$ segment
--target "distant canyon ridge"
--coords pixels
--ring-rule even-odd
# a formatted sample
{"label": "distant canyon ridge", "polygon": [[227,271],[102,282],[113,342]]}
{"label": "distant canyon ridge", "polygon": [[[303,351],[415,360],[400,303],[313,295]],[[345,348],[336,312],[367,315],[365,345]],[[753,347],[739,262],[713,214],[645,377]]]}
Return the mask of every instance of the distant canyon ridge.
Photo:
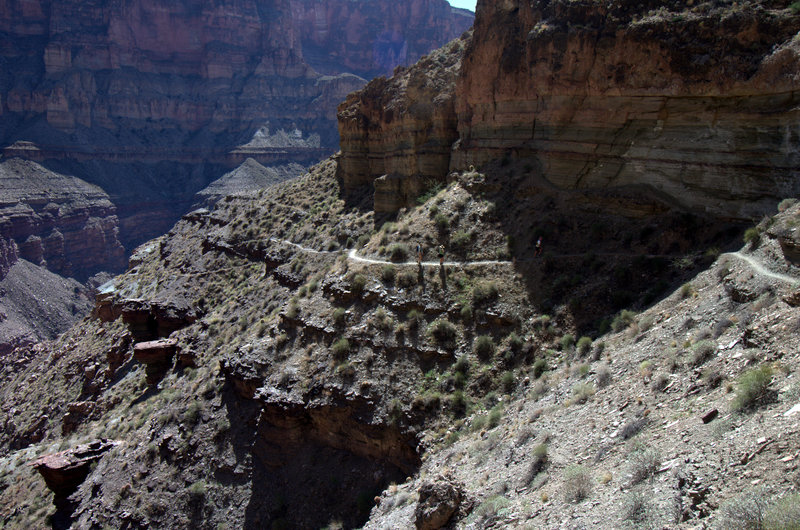
{"label": "distant canyon ridge", "polygon": [[[71,228],[60,228],[57,213],[43,222],[39,211],[49,204],[37,190],[35,204],[19,196],[19,181],[3,203],[24,204],[35,213],[20,228],[21,216],[6,216],[2,237],[16,242],[19,255],[79,276],[119,263],[119,242],[128,249],[166,231],[194,202],[196,193],[249,158],[286,174],[286,168],[315,162],[337,150],[336,105],[372,77],[391,73],[396,66],[415,62],[420,56],[465,32],[472,25],[473,13],[451,7],[445,0],[412,0],[404,3],[385,0],[180,0],[166,3],[153,0],[0,0],[0,166],[17,157],[37,163],[31,166],[17,164],[3,172],[18,175],[21,167],[33,171],[36,184],[51,173],[77,178],[99,187],[114,207],[102,215],[105,229],[92,231],[109,241],[99,256],[79,253],[52,255],[53,245],[36,244]],[[108,214],[119,216],[118,242],[108,224]]]}

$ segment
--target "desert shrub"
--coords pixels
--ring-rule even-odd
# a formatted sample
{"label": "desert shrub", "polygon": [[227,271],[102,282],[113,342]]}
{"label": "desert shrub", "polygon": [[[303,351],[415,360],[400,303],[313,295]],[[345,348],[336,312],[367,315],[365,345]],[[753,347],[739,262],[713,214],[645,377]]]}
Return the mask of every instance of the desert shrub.
{"label": "desert shrub", "polygon": [[653,379],[651,383],[651,387],[653,391],[659,392],[663,391],[669,383],[669,379],[664,373],[658,373]]}
{"label": "desert shrub", "polygon": [[608,365],[604,364],[600,364],[597,368],[595,374],[595,380],[598,387],[602,388],[606,386],[610,383],[611,379],[611,373]]}
{"label": "desert shrub", "polygon": [[539,474],[543,472],[547,465],[548,461],[548,445],[545,443],[541,443],[534,448],[531,454],[531,460],[524,481],[526,484],[530,484]]}
{"label": "desert shrub", "polygon": [[184,419],[188,424],[193,425],[197,423],[200,418],[202,411],[202,407],[201,403],[197,401],[193,401],[187,408],[184,414]]}
{"label": "desert shrub", "polygon": [[694,294],[695,290],[692,284],[687,282],[682,285],[680,289],[680,298],[685,299],[690,297]]}
{"label": "desert shrub", "polygon": [[623,310],[612,319],[611,327],[613,331],[618,332],[626,328],[632,324],[635,318],[636,313],[630,310]]}
{"label": "desert shrub", "polygon": [[647,416],[646,416],[629,421],[625,424],[620,431],[620,435],[623,440],[627,440],[631,438],[637,434],[647,425],[648,421]]}
{"label": "desert shrub", "polygon": [[595,389],[593,383],[576,383],[572,389],[573,402],[579,404],[585,403],[589,398],[595,394]]}
{"label": "desert shrub", "polygon": [[456,231],[450,238],[450,245],[453,250],[457,252],[465,252],[469,247],[471,243],[472,238],[472,234],[468,232],[462,231]]}
{"label": "desert shrub", "polygon": [[389,248],[389,253],[391,261],[396,262],[402,262],[406,261],[409,252],[406,244],[400,243],[394,243]]}
{"label": "desert shrub", "polygon": [[444,187],[443,183],[431,180],[431,181],[426,182],[426,187],[422,194],[416,198],[416,202],[421,205],[425,203],[434,196],[438,194]]}
{"label": "desert shrub", "polygon": [[424,320],[424,316],[422,312],[416,309],[412,309],[407,313],[407,318],[410,328],[414,329],[418,327],[420,322]]}
{"label": "desert shrub", "polygon": [[[797,204],[798,200],[797,198],[786,198],[781,201],[778,205],[778,211],[783,212],[787,210],[796,204]],[[790,6],[796,14],[800,9],[800,2],[795,2]]]}
{"label": "desert shrub", "polygon": [[496,348],[494,343],[491,337],[487,335],[481,335],[476,338],[473,344],[473,351],[481,360],[488,360],[494,355]]}
{"label": "desert shrub", "polygon": [[571,349],[574,344],[575,340],[574,335],[568,333],[561,337],[560,343],[562,350],[567,351]]}
{"label": "desert shrub", "polygon": [[337,307],[333,312],[332,316],[335,324],[338,326],[344,325],[346,318],[346,309],[343,307]]}
{"label": "desert shrub", "polygon": [[735,397],[732,404],[733,409],[739,411],[744,411],[753,409],[765,402],[771,397],[771,392],[769,386],[771,382],[773,373],[772,368],[765,364],[757,368],[745,372],[739,379]]}
{"label": "desert shrub", "polygon": [[511,501],[505,497],[499,495],[495,495],[482,502],[474,511],[468,520],[470,522],[474,521],[480,527],[484,527],[483,523],[497,518],[510,509]]}
{"label": "desert shrub", "polygon": [[187,492],[192,500],[201,500],[205,498],[207,488],[205,480],[198,480],[187,487]]}
{"label": "desert shrub", "polygon": [[449,402],[449,406],[453,413],[457,416],[461,416],[466,413],[468,402],[467,404],[467,399],[463,391],[457,389],[450,397]]}
{"label": "desert shrub", "polygon": [[338,358],[342,358],[346,357],[349,353],[351,348],[350,342],[346,338],[342,337],[335,341],[332,345],[331,349],[334,357]]}
{"label": "desert shrub", "polygon": [[787,495],[771,505],[764,516],[764,526],[766,530],[796,530],[800,529],[800,494],[795,493],[791,495]]}
{"label": "desert shrub", "polygon": [[367,282],[367,278],[362,274],[358,273],[351,276],[350,281],[350,288],[352,292],[358,294],[362,293],[365,287]]}
{"label": "desert shrub", "polygon": [[752,247],[757,246],[760,241],[760,237],[761,237],[759,229],[757,227],[753,227],[748,229],[744,233],[743,238],[744,242]]}
{"label": "desert shrub", "polygon": [[710,340],[702,340],[692,346],[692,357],[691,362],[694,366],[698,366],[706,362],[711,358],[716,350],[716,343]]}
{"label": "desert shrub", "polygon": [[475,305],[483,304],[492,300],[498,296],[499,290],[497,284],[493,281],[482,281],[475,285],[472,290],[472,300]]}
{"label": "desert shrub", "polygon": [[471,303],[467,302],[462,305],[459,313],[462,320],[467,321],[472,320],[473,316],[473,308]]}
{"label": "desert shrub", "polygon": [[457,336],[457,330],[455,326],[447,320],[441,319],[437,319],[428,326],[428,333],[432,340],[438,344],[443,345],[453,344]]}
{"label": "desert shrub", "polygon": [[720,506],[717,519],[717,527],[721,530],[763,530],[764,517],[768,507],[767,493],[763,488],[746,492],[734,498],[728,500]]}
{"label": "desert shrub", "polygon": [[621,520],[632,522],[635,527],[645,526],[652,516],[653,510],[652,504],[648,495],[641,491],[635,490],[627,494],[623,501],[621,509]]}
{"label": "desert shrub", "polygon": [[396,275],[396,270],[394,266],[390,265],[384,265],[381,270],[381,278],[384,283],[389,284],[393,283],[395,279]]}
{"label": "desert shrub", "polygon": [[397,278],[397,285],[401,287],[408,288],[412,287],[417,284],[417,276],[414,272],[410,270],[401,271]]}
{"label": "desert shrub", "polygon": [[548,368],[546,360],[542,358],[538,358],[534,363],[532,367],[534,377],[539,378]]}
{"label": "desert shrub", "polygon": [[394,322],[391,317],[383,307],[379,307],[376,311],[374,317],[374,323],[377,328],[381,330],[386,331],[390,330],[394,328]]}
{"label": "desert shrub", "polygon": [[298,305],[296,301],[292,300],[289,304],[287,308],[285,313],[288,318],[292,319],[297,318],[299,313],[299,309]]}
{"label": "desert shrub", "polygon": [[450,222],[448,218],[445,214],[441,213],[437,213],[434,218],[434,223],[436,227],[439,231],[444,232],[448,230]]}
{"label": "desert shrub", "polygon": [[592,486],[592,478],[588,470],[584,467],[580,465],[570,465],[564,471],[563,494],[566,502],[580,502],[585,499],[591,494]]}
{"label": "desert shrub", "polygon": [[633,451],[628,457],[628,471],[632,485],[638,484],[655,474],[658,470],[661,464],[661,455],[656,449],[650,448],[645,448]]}
{"label": "desert shrub", "polygon": [[503,410],[501,405],[497,405],[490,410],[487,420],[488,424],[488,428],[492,429],[498,426],[503,415]]}
{"label": "desert shrub", "polygon": [[516,384],[516,377],[512,371],[505,371],[501,378],[501,387],[503,391],[510,394],[513,391]]}
{"label": "desert shrub", "polygon": [[515,333],[513,332],[507,336],[506,340],[508,347],[511,351],[515,353],[519,353],[524,345],[523,340]]}
{"label": "desert shrub", "polygon": [[587,336],[582,336],[578,341],[576,347],[577,351],[580,355],[584,355],[588,354],[591,348],[592,344],[592,339]]}
{"label": "desert shrub", "polygon": [[466,356],[461,356],[456,362],[453,366],[453,370],[456,374],[460,373],[465,375],[469,373],[471,368],[471,364]]}

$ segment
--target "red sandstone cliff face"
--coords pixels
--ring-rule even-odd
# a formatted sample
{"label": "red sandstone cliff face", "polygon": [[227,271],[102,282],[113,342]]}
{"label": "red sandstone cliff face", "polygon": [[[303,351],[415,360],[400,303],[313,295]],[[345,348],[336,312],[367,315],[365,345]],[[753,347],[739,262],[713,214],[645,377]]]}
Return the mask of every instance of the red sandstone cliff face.
{"label": "red sandstone cliff face", "polygon": [[[62,275],[84,278],[97,269],[118,270],[125,265],[124,250],[118,239],[118,221],[114,207],[107,195],[97,188],[75,178],[62,176],[32,162],[16,159],[0,161],[0,237],[8,242],[4,254],[11,258],[20,257]],[[6,259],[12,264],[16,259]]]}
{"label": "red sandstone cliff face", "polygon": [[379,212],[390,212],[411,204],[430,181],[441,181],[448,170],[451,146],[457,138],[457,123],[455,109],[455,82],[461,66],[461,58],[469,39],[468,35],[434,52],[409,69],[400,72],[390,79],[377,78],[360,91],[352,94],[339,106],[339,127],[342,153],[339,159],[340,172],[344,176],[345,188],[349,192],[375,184],[374,208]]}
{"label": "red sandstone cliff face", "polygon": [[[800,46],[796,39],[800,21],[785,1],[753,2],[719,5],[709,2],[602,2],[489,0],[478,2],[473,38],[465,52],[454,95],[458,137],[450,154],[450,170],[461,170],[509,155],[527,159],[532,171],[564,189],[585,189],[637,185],[696,210],[727,217],[750,218],[773,208],[779,199],[800,193],[797,141]],[[374,168],[387,153],[402,151],[407,130],[388,119],[381,119],[383,141],[372,140],[373,121],[365,120],[361,133],[348,124],[346,114],[342,137],[343,179],[346,186],[357,186],[378,176],[346,165],[352,154],[366,155]],[[376,207],[393,202],[380,198],[376,184]]]}

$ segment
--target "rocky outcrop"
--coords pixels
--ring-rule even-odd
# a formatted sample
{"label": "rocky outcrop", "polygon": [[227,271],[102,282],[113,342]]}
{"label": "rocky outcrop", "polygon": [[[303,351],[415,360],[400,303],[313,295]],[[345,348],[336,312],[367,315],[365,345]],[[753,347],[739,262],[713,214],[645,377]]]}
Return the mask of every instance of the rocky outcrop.
{"label": "rocky outcrop", "polygon": [[[629,2],[502,2],[479,1],[473,36],[465,52],[454,93],[458,135],[449,158],[449,170],[464,170],[496,159],[525,158],[528,171],[563,189],[593,190],[638,186],[687,208],[721,217],[748,219],[770,211],[780,199],[800,193],[795,135],[799,117],[796,111],[800,46],[794,38],[800,28],[800,20],[784,1],[724,4],[669,2],[657,4]],[[354,119],[353,111],[341,115],[343,180],[353,186],[370,185],[381,175],[349,160],[364,156],[372,169],[386,164],[387,181],[393,179],[391,164],[413,136],[431,125],[425,122],[409,131],[400,126],[386,127],[391,119]],[[373,93],[363,92],[361,108],[390,108],[402,104],[406,95],[393,88],[407,75],[405,71],[382,87],[372,84]],[[376,181],[376,210],[394,209],[406,203],[402,184]],[[383,122],[383,141],[364,141]],[[379,190],[392,188],[389,199]]]}
{"label": "rocky outcrop", "polygon": [[161,339],[153,341],[142,342],[135,344],[133,350],[133,358],[146,365],[146,382],[151,385],[157,384],[172,364],[175,356],[179,350],[176,339]]}
{"label": "rocky outcrop", "polygon": [[[454,38],[471,26],[472,13],[451,8],[445,0],[414,0],[410,2],[331,0],[312,2],[296,0],[243,0],[158,2],[150,0],[90,4],[76,0],[6,0],[0,8],[0,33],[7,37],[0,58],[7,76],[0,76],[0,145],[8,154],[45,162],[101,187],[114,198],[120,216],[123,242],[129,249],[164,232],[191,206],[194,194],[250,157],[265,165],[311,164],[333,152],[337,145],[335,106],[349,93],[362,87],[365,80],[416,60],[425,52]],[[309,141],[301,145],[253,145],[253,141],[266,126],[273,131],[299,131]]]}
{"label": "rocky outcrop", "polygon": [[58,174],[36,163],[19,159],[0,161],[0,238],[7,242],[0,247],[1,262],[12,264],[16,255],[64,276],[84,278],[100,270],[120,271],[125,265],[124,250],[118,239],[118,222],[115,209],[108,196],[102,190],[79,179]]}
{"label": "rocky outcrop", "polygon": [[510,152],[531,159],[535,170],[561,188],[604,188],[643,183],[678,200],[683,205],[720,216],[746,218],[766,212],[781,198],[798,194],[797,162],[800,155],[792,138],[800,117],[796,110],[800,78],[796,76],[800,47],[793,38],[800,28],[800,21],[783,2],[747,2],[716,7],[706,3],[690,7],[684,2],[659,3],[611,2],[594,3],[509,1],[480,3],[473,37],[456,90],[460,137],[450,166],[455,170],[481,164]]}
{"label": "rocky outcrop", "polygon": [[455,108],[455,82],[461,66],[462,53],[469,40],[467,35],[430,54],[410,69],[401,71],[389,80],[382,78],[374,80],[361,91],[351,94],[339,107],[339,127],[342,152],[339,159],[340,171],[346,192],[352,193],[365,186],[375,185],[374,207],[377,212],[390,212],[411,204],[432,182],[443,181],[449,167],[451,146],[458,136]]}
{"label": "rocky outcrop", "polygon": [[419,501],[415,510],[415,525],[418,530],[436,530],[445,526],[459,507],[463,494],[459,486],[444,478],[434,481],[427,481],[419,488]]}

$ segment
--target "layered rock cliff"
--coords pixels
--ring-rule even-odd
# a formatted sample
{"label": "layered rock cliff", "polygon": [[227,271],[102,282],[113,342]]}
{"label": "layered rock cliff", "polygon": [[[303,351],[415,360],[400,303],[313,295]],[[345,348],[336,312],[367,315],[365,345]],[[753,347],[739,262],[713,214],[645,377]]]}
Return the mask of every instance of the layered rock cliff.
{"label": "layered rock cliff", "polygon": [[76,178],[61,175],[32,162],[14,158],[0,161],[0,236],[9,241],[13,241],[20,257],[65,276],[84,278],[97,269],[120,270],[125,264],[124,250],[118,238],[119,227],[115,209],[108,196],[99,188]]}
{"label": "layered rock cliff", "polygon": [[[69,0],[3,0],[0,4],[0,34],[4,43],[0,52],[0,147],[16,146],[5,155],[26,157],[40,162],[58,160],[58,167],[107,190],[120,211],[123,241],[129,248],[166,231],[191,203],[193,194],[249,157],[268,165],[316,162],[336,149],[335,105],[372,76],[412,62],[427,51],[457,36],[471,26],[472,13],[451,8],[444,0],[416,0],[406,3],[336,0],[308,2],[293,0],[226,0],[219,2],[188,0],[166,4],[149,0],[116,3]],[[242,148],[264,127],[319,136],[316,146]]]}
{"label": "layered rock cliff", "polygon": [[[800,193],[797,166],[798,43],[794,38],[800,28],[800,19],[786,1],[727,4],[670,2],[523,2],[513,1],[478,3],[473,38],[467,48],[455,88],[455,107],[458,137],[449,156],[451,171],[506,157],[526,158],[532,171],[564,189],[591,189],[641,185],[688,208],[726,217],[749,218],[771,209],[780,198]],[[373,122],[365,119],[361,132],[348,131],[348,117],[355,112],[351,98],[349,107],[342,109],[342,159],[367,151],[372,158],[390,159],[405,148],[407,132],[395,116],[379,118],[378,123],[393,140],[368,141]],[[378,162],[371,171],[343,166],[345,185],[352,188],[380,176]],[[376,209],[384,208],[387,201],[379,197],[376,184]],[[364,98],[380,89],[375,83],[364,90]]]}

